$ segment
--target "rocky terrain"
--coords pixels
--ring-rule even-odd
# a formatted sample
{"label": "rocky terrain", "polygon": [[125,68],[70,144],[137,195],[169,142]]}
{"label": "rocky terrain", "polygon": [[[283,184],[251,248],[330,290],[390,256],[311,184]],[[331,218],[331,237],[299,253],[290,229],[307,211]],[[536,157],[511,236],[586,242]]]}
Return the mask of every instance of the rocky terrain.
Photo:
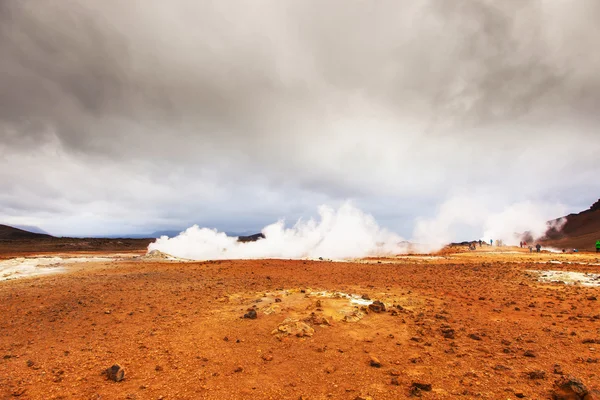
{"label": "rocky terrain", "polygon": [[[0,398],[47,399],[338,399],[461,398],[506,399],[594,399],[600,386],[600,327],[599,286],[600,261],[595,254],[534,254],[507,247],[500,253],[484,248],[476,251],[430,256],[410,256],[342,262],[276,260],[185,262],[158,257],[134,257],[67,265],[64,273],[0,282]],[[544,270],[583,272],[591,286],[539,280],[550,275]]]}

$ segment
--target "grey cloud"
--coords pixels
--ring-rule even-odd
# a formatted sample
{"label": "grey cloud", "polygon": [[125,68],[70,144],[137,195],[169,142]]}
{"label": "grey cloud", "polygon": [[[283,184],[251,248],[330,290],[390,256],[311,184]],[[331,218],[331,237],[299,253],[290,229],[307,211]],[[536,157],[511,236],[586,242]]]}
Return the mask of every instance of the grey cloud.
{"label": "grey cloud", "polygon": [[[457,190],[489,191],[510,201],[525,198],[546,198],[567,182],[577,194],[599,189],[597,155],[599,150],[600,62],[594,38],[600,37],[600,6],[593,0],[572,2],[471,0],[404,2],[333,1],[329,2],[129,1],[88,2],[80,0],[54,2],[6,0],[0,5],[0,177],[7,190],[0,204],[0,217],[20,201],[25,205],[45,196],[63,206],[63,214],[87,208],[126,219],[142,224],[154,217],[166,224],[196,221],[209,203],[214,222],[228,220],[232,210],[248,207],[254,212],[280,216],[287,211],[313,209],[314,203],[355,197],[367,209],[379,210],[381,204],[436,204]],[[275,192],[271,204],[251,195]],[[215,190],[221,201],[200,194]],[[95,200],[108,202],[97,210],[91,206]],[[569,192],[558,199],[569,203]],[[513,189],[523,179],[529,184]],[[143,201],[144,212],[135,209]],[[21,172],[10,166],[23,165]]]}

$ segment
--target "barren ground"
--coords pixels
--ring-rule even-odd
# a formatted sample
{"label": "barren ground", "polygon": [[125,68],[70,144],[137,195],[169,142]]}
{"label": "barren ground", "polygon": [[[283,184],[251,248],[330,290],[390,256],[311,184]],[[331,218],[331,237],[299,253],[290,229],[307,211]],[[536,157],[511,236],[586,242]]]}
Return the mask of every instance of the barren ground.
{"label": "barren ground", "polygon": [[[34,399],[301,399],[397,399],[417,395],[427,398],[551,399],[555,380],[563,374],[578,377],[589,388],[600,387],[600,325],[599,288],[539,282],[529,270],[546,269],[600,273],[599,257],[594,254],[533,254],[517,251],[497,253],[480,250],[437,257],[413,256],[348,263],[317,261],[257,260],[247,261],[183,262],[139,258],[139,254],[122,255],[118,260],[65,265],[67,273],[0,281],[0,398]],[[382,301],[388,310],[380,313],[360,311],[368,301],[333,295],[336,291]],[[111,382],[101,372],[117,362],[126,370],[124,381]],[[410,390],[414,383],[431,384],[431,390]],[[257,313],[257,319],[240,318],[253,307]],[[381,366],[371,366],[374,356]]]}

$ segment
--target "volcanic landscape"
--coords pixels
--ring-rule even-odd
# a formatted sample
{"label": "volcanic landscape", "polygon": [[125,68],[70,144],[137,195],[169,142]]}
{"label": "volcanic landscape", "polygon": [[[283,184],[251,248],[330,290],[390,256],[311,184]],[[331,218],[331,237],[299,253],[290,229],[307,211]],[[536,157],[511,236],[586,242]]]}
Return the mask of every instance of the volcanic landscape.
{"label": "volcanic landscape", "polygon": [[[34,399],[395,399],[416,396],[433,399],[458,398],[515,399],[592,399],[600,385],[600,324],[599,289],[600,257],[593,253],[531,253],[523,248],[482,246],[471,252],[464,247],[449,247],[435,255],[414,255],[335,262],[324,260],[252,260],[199,262],[174,259],[157,251],[146,254],[145,248],[111,251],[2,254],[3,262],[28,262],[47,273],[32,276],[6,275],[0,285],[0,398]],[[105,371],[116,364],[112,375]],[[559,274],[568,270],[582,274]]]}

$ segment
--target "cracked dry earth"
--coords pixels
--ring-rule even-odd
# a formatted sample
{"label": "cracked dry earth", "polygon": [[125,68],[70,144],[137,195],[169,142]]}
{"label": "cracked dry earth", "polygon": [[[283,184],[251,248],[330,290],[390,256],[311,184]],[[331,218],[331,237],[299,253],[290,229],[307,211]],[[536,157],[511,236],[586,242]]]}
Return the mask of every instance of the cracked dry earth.
{"label": "cracked dry earth", "polygon": [[[474,252],[431,257],[413,256],[348,263],[337,262],[270,260],[197,262],[133,259],[86,263],[66,273],[0,282],[0,399],[399,399],[414,396],[433,399],[457,398],[507,399],[598,398],[594,391],[600,385],[600,288],[537,281],[531,270],[558,269],[599,273],[596,255],[501,254]],[[116,363],[124,370],[124,380],[115,383],[103,372]],[[577,377],[579,386],[561,391],[554,382]]]}

